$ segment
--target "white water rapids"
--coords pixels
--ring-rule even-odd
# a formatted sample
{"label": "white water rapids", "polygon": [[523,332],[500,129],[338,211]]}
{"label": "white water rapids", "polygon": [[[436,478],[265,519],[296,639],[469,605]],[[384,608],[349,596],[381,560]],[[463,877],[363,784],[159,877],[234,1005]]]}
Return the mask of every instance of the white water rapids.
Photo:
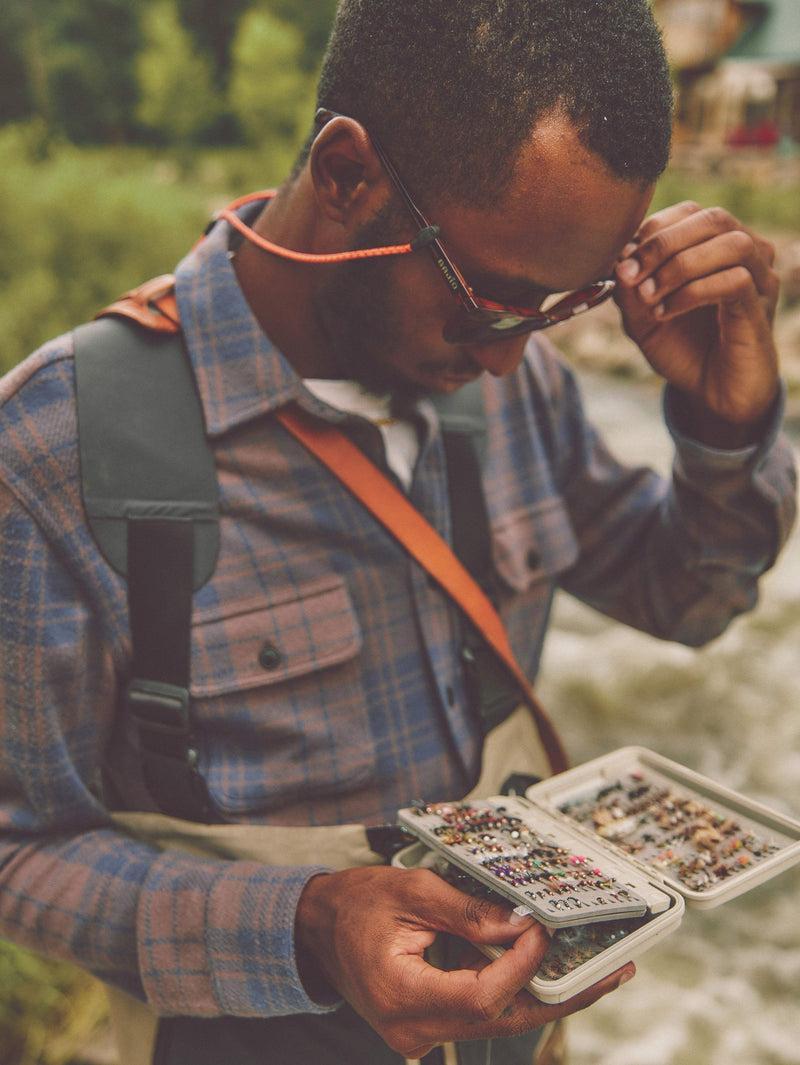
{"label": "white water rapids", "polygon": [[[796,531],[774,570],[764,580],[760,606],[707,648],[695,651],[655,640],[607,620],[565,596],[559,597],[537,689],[560,725],[573,765],[626,744],[645,745],[779,810],[800,818],[800,534]],[[714,911],[688,911],[680,928],[637,960],[637,978],[570,1022],[570,1065],[800,1065],[800,865]],[[616,454],[629,462],[647,462],[666,472],[672,449],[659,417],[659,391],[650,383],[632,383],[607,376],[581,374],[586,406]]]}

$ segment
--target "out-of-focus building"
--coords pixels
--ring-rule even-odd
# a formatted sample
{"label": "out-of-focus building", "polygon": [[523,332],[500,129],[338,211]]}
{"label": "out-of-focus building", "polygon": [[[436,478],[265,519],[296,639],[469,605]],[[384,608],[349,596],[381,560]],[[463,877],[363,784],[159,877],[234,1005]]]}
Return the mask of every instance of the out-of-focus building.
{"label": "out-of-focus building", "polygon": [[663,30],[666,48],[674,71],[677,93],[677,143],[688,140],[709,147],[777,147],[780,153],[793,154],[800,145],[800,0],[654,0],[655,14]]}

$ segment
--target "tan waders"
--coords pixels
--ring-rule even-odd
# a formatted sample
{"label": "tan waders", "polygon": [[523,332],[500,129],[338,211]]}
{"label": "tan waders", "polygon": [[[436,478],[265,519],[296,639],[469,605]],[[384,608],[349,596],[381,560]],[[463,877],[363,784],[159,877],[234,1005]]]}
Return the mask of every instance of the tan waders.
{"label": "tan waders", "polygon": [[[121,813],[113,816],[120,828],[163,849],[177,849],[188,853],[220,859],[257,861],[268,865],[321,864],[336,869],[379,864],[384,860],[370,849],[363,826],[356,825],[313,827],[304,829],[249,825],[204,825],[149,813]],[[489,734],[485,744],[480,779],[468,797],[477,798],[498,793],[504,780],[513,772],[546,776],[549,772],[548,761],[540,742],[536,726],[527,707],[522,706]],[[122,1065],[152,1065],[159,1018],[143,1004],[120,991],[109,989],[112,1017]],[[547,1025],[541,1036],[531,1065],[561,1065],[564,1060],[563,1024]],[[445,1048],[445,1065],[458,1065],[457,1048],[449,1044]],[[498,1051],[492,1064],[502,1065],[502,1043],[496,1044]],[[265,1052],[264,1065],[270,1065],[269,1055]],[[352,1065],[344,1057],[340,1065]]]}

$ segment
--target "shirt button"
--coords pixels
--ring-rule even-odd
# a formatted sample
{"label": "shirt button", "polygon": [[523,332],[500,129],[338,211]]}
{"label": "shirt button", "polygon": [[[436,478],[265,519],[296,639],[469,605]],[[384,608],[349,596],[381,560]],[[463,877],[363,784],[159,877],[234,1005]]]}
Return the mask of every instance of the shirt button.
{"label": "shirt button", "polygon": [[539,553],[534,549],[530,549],[527,554],[526,560],[528,566],[531,570],[535,570],[540,566],[541,560]]}
{"label": "shirt button", "polygon": [[274,671],[282,665],[283,661],[283,656],[277,647],[268,640],[262,647],[258,656],[258,661],[262,668],[268,671]]}

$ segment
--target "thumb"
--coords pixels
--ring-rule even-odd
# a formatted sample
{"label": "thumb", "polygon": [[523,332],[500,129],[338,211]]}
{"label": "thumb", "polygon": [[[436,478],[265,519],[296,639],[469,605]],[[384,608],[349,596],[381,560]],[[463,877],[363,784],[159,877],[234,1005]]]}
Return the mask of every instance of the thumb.
{"label": "thumb", "polygon": [[418,916],[426,927],[458,936],[473,943],[498,944],[512,941],[536,923],[531,917],[521,918],[516,915],[512,918],[512,904],[494,901],[483,897],[469,895],[459,890],[437,877],[416,907]]}

